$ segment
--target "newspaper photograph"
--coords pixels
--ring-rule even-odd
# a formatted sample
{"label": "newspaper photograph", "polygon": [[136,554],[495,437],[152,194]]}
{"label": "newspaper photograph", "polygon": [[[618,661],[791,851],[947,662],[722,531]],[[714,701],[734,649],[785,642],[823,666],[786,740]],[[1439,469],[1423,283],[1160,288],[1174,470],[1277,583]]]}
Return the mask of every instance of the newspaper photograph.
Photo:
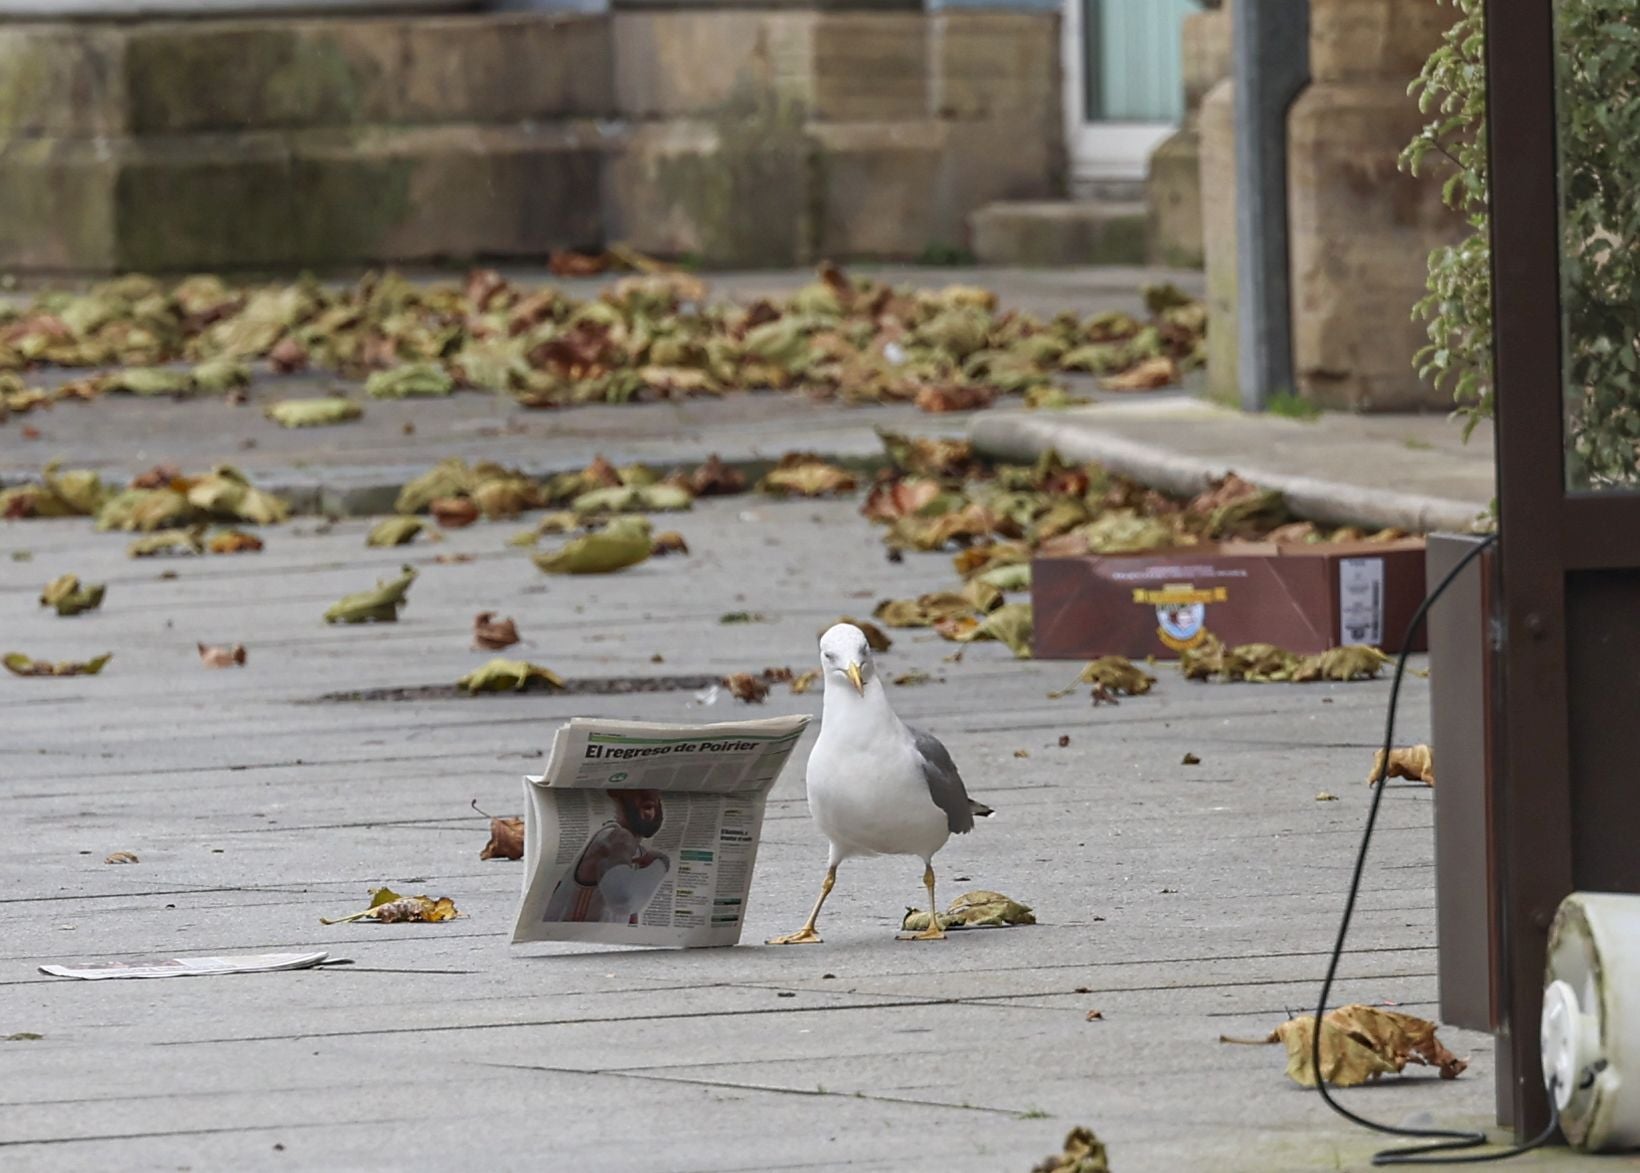
{"label": "newspaper photograph", "polygon": [[795,716],[699,725],[574,718],[557,731],[544,775],[525,777],[525,883],[512,941],[582,941],[682,947],[733,946],[740,938],[768,795],[808,723],[808,716]]}

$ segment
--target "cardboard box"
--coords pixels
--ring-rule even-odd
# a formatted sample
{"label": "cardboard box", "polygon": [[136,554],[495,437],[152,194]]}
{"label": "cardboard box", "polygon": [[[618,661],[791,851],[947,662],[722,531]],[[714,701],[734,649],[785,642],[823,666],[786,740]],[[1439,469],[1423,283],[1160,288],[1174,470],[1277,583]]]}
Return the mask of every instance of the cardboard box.
{"label": "cardboard box", "polygon": [[[1407,624],[1424,596],[1424,539],[1414,538],[1394,542],[1317,544],[1225,543],[1146,553],[1037,559],[1031,564],[1035,656],[1044,659],[1089,659],[1104,655],[1171,658],[1214,635],[1229,646],[1262,641],[1305,655],[1344,644],[1370,644],[1397,653]],[[1414,647],[1422,651],[1426,635],[1420,627]]]}

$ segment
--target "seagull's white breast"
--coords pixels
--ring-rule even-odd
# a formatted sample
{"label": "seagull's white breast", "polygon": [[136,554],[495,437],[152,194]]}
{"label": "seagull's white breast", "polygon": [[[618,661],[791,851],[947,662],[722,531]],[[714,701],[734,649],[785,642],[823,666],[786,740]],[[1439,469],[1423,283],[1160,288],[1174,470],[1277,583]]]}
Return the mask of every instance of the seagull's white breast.
{"label": "seagull's white breast", "polygon": [[819,828],[845,855],[908,854],[927,858],[940,849],[949,837],[948,817],[932,800],[910,732],[888,711],[886,721],[870,719],[879,715],[860,711],[868,706],[834,706],[828,695],[826,721],[808,762],[807,787],[810,809]]}

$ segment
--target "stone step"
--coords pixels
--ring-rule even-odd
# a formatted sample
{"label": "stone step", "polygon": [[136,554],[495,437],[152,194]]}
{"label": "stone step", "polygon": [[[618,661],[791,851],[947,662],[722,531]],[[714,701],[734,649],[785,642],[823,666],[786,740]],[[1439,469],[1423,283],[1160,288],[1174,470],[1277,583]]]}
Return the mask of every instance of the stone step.
{"label": "stone step", "polygon": [[1065,200],[1061,201],[999,201],[980,208],[969,216],[973,253],[984,264],[1052,267],[1097,264],[1144,264],[1147,250],[1147,209],[1141,201]]}

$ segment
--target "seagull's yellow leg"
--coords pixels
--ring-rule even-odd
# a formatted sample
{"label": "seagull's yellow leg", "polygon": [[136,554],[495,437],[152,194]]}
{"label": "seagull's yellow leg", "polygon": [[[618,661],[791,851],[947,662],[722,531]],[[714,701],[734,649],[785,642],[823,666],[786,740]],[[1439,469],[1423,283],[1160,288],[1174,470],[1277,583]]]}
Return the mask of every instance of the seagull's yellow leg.
{"label": "seagull's yellow leg", "polygon": [[820,893],[803,928],[794,933],[770,939],[766,943],[770,945],[787,945],[807,943],[820,943],[822,939],[816,929],[818,916],[825,901],[834,886],[837,865],[834,863],[829,866],[821,887]]}
{"label": "seagull's yellow leg", "polygon": [[944,940],[946,936],[939,923],[939,909],[935,896],[935,879],[931,864],[926,864],[923,881],[927,889],[930,903],[930,925],[928,929],[903,939],[918,940]]}

